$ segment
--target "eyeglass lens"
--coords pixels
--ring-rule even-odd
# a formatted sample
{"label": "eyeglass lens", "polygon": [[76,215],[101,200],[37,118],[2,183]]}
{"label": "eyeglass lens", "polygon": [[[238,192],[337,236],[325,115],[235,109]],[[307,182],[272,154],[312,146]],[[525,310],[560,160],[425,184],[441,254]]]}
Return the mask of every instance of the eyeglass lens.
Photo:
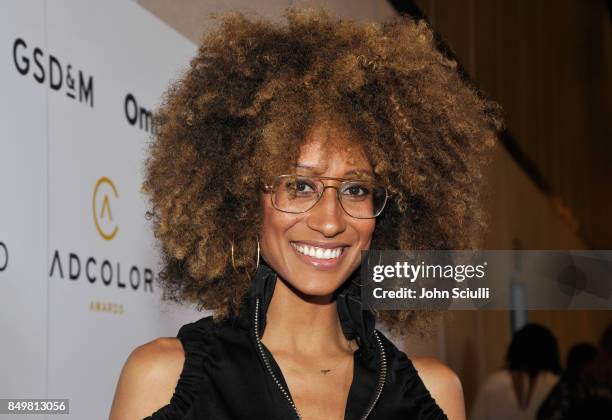
{"label": "eyeglass lens", "polygon": [[[291,213],[299,213],[306,212],[316,204],[323,193],[325,186],[321,179],[302,176],[291,176],[281,176],[276,179],[273,190],[273,203],[277,209]],[[338,195],[343,208],[350,216],[358,218],[369,218],[376,217],[383,209],[386,199],[386,192],[385,188],[374,183],[366,181],[355,180],[353,181],[343,181],[338,187]]]}

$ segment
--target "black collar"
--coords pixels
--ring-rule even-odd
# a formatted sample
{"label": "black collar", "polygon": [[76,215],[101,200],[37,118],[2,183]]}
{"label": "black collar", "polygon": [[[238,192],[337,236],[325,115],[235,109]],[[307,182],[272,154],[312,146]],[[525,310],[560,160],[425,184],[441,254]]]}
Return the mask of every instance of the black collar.
{"label": "black collar", "polygon": [[[339,290],[336,295],[338,314],[344,335],[348,340],[356,339],[361,349],[367,352],[375,349],[374,329],[375,325],[375,317],[371,310],[363,310],[361,305],[360,288],[354,284],[359,278],[359,270],[356,271]],[[274,290],[278,274],[262,260],[256,272],[248,292],[244,295],[237,319],[239,325],[249,330],[253,328],[255,304],[256,300],[260,300],[260,313],[258,317],[258,330],[262,335],[266,324],[266,315]]]}

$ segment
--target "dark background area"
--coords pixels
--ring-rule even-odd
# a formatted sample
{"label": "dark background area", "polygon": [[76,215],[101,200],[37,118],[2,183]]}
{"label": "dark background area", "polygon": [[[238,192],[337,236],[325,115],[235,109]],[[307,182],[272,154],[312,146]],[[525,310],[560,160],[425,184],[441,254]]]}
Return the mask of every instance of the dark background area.
{"label": "dark background area", "polygon": [[458,60],[466,76],[491,97],[501,104],[505,112],[507,127],[501,138],[505,147],[550,201],[560,215],[590,249],[612,248],[612,83],[612,51],[611,30],[612,0],[390,0],[391,4],[398,12],[424,18],[432,24],[438,35],[441,49]]}

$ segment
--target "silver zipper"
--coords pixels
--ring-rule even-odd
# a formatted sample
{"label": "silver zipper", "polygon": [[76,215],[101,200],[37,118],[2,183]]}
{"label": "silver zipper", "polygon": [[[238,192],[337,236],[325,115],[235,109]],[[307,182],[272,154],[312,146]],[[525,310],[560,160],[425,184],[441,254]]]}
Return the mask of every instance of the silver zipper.
{"label": "silver zipper", "polygon": [[366,420],[369,416],[380,397],[386,380],[387,368],[386,354],[384,348],[376,330],[374,330],[374,334],[380,351],[380,368],[379,379],[377,389],[374,397],[369,406],[364,414],[361,418],[361,420]]}
{"label": "silver zipper", "polygon": [[[264,351],[259,335],[259,311],[260,301],[258,297],[256,300],[254,322],[254,333],[258,350],[264,362],[266,368],[275,383],[293,410],[298,420],[302,420],[297,408],[288,390],[285,389],[281,382],[274,373],[271,367],[271,365]],[[360,419],[365,420],[369,417],[373,409],[380,397],[386,380],[387,368],[386,354],[384,348],[376,330],[373,331],[380,351],[380,370],[378,384],[374,397],[370,403],[364,414]]]}
{"label": "silver zipper", "polygon": [[267,369],[275,383],[278,387],[294,411],[298,420],[302,419],[297,408],[288,391],[284,387],[278,378],[277,378],[272,369],[269,361],[264,351],[259,335],[259,308],[260,302],[258,297],[256,300],[255,314],[254,321],[254,331],[257,347]]}

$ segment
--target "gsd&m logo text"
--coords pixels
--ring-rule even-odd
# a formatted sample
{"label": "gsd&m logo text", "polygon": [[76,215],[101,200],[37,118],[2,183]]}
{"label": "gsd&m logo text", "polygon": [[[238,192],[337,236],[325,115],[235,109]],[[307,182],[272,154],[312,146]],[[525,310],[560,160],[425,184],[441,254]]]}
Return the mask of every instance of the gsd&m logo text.
{"label": "gsd&m logo text", "polygon": [[44,84],[48,80],[49,87],[55,91],[60,91],[63,89],[67,97],[76,100],[78,94],[78,101],[87,104],[93,108],[94,104],[94,81],[91,75],[87,76],[80,70],[73,69],[71,64],[63,64],[58,58],[51,54],[46,55],[40,47],[29,48],[25,40],[21,38],[16,38],[13,44],[13,59],[15,67],[20,74],[26,77],[31,71],[33,79],[40,84]]}

